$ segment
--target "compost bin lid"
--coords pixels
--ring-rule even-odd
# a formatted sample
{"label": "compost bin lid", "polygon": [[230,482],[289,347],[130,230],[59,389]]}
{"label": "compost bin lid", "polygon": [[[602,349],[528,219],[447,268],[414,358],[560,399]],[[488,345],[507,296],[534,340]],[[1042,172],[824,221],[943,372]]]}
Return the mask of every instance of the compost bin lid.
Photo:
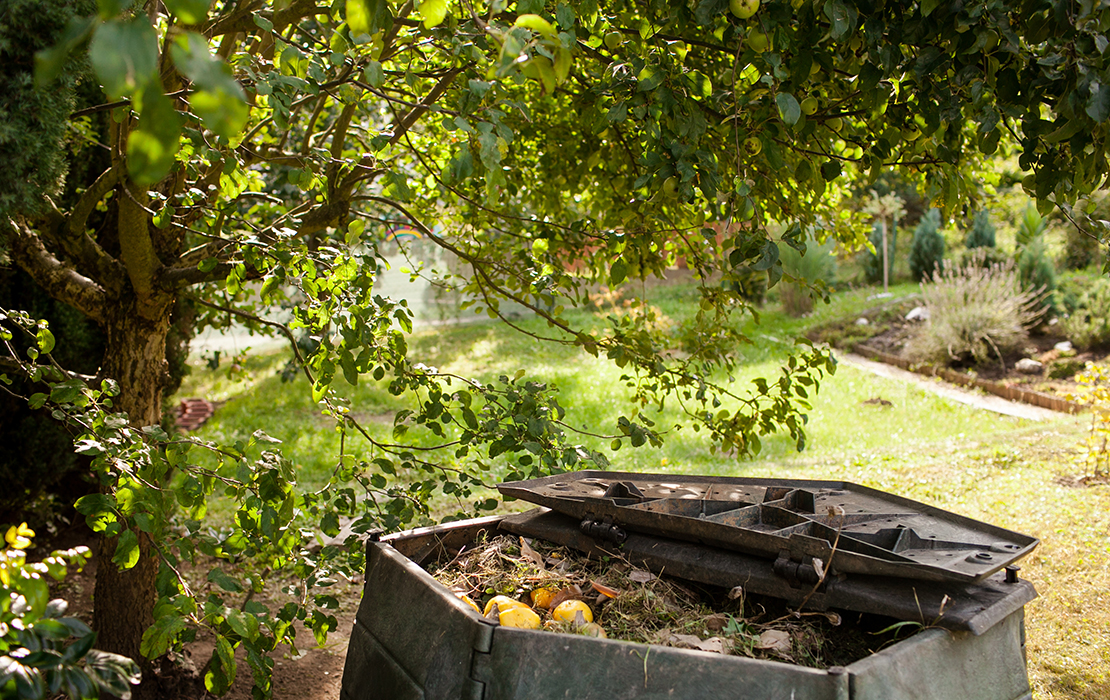
{"label": "compost bin lid", "polygon": [[818,559],[830,571],[938,581],[978,582],[1032,552],[1039,540],[874,489],[842,481],[801,480],[649,474],[597,471],[584,471],[502,484],[497,487],[503,494],[526,500],[616,532],[625,529],[695,542],[769,558],[790,554],[794,558]]}

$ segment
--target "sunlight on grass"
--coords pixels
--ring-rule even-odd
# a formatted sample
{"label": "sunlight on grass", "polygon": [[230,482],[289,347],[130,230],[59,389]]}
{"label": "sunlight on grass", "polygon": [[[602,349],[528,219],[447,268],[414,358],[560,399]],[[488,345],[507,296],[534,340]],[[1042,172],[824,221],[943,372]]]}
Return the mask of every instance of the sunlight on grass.
{"label": "sunlight on grass", "polygon": [[[799,454],[788,436],[767,436],[760,456],[748,462],[711,452],[706,434],[675,426],[681,415],[673,401],[662,413],[646,412],[666,435],[663,447],[609,451],[609,439],[582,434],[570,438],[607,453],[615,470],[846,480],[891,492],[1041,538],[1041,547],[1023,563],[1022,575],[1035,584],[1041,597],[1026,607],[1029,670],[1036,697],[1045,700],[1092,700],[1110,697],[1110,597],[1105,582],[1110,579],[1110,486],[1078,488],[1063,485],[1061,478],[1077,472],[1069,457],[1085,426],[1082,420],[1067,415],[1046,423],[1035,423],[979,410],[933,395],[920,387],[841,365],[835,375],[824,379],[808,413],[808,448]],[[419,331],[411,340],[412,356],[441,370],[486,381],[526,368],[528,379],[557,384],[570,428],[603,436],[613,432],[616,419],[633,411],[619,368],[569,347],[546,344],[489,322]],[[334,469],[340,436],[312,402],[303,376],[284,383],[279,376],[289,354],[278,352],[247,359],[234,369],[196,367],[179,394],[224,402],[198,436],[212,440],[243,439],[259,428],[283,441],[285,454],[295,462],[303,485],[321,484]],[[850,318],[880,302],[869,298],[873,289],[836,294],[832,305],[818,305],[811,318],[793,319],[768,306],[758,326],[745,322],[744,331],[754,342],[737,350],[742,362],[735,375],[735,386],[744,391],[754,377],[776,377],[794,338],[813,325],[841,317]],[[390,439],[394,413],[405,405],[381,384],[361,378],[357,387],[341,386],[357,417],[377,439]],[[652,301],[679,325],[692,314],[697,295],[689,284],[652,289]],[[552,333],[540,321],[525,319],[520,323],[531,332]],[[915,294],[916,285],[892,286],[895,299]],[[348,442],[346,449],[357,456],[366,455],[365,446]],[[453,512],[460,504],[444,502],[435,505],[444,512]],[[228,516],[215,507],[212,518]]]}

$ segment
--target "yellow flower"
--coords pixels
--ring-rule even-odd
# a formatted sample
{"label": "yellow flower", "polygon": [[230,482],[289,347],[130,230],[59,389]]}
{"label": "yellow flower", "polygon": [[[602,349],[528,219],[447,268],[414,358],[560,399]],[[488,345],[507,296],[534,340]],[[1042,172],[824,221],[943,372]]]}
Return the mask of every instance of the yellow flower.
{"label": "yellow flower", "polygon": [[32,544],[31,539],[36,534],[28,527],[26,521],[17,526],[13,526],[8,529],[5,538],[9,546],[15,549],[25,549]]}

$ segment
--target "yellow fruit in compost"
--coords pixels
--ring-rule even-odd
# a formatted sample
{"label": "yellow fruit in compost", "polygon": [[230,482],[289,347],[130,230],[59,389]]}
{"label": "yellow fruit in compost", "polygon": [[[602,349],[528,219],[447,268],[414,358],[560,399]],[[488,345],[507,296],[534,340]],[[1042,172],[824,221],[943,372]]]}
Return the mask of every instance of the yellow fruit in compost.
{"label": "yellow fruit in compost", "polygon": [[538,614],[526,606],[520,605],[506,609],[502,607],[499,616],[499,621],[502,626],[529,629],[540,629],[541,625],[541,620]]}
{"label": "yellow fruit in compost", "polygon": [[591,609],[584,602],[577,600],[568,600],[559,604],[552,613],[552,616],[555,620],[574,623],[577,613],[581,613],[586,623],[593,622],[593,615]]}
{"label": "yellow fruit in compost", "polygon": [[551,588],[543,587],[545,588],[538,588],[533,590],[530,595],[533,606],[539,608],[548,609],[557,594],[555,590]]}
{"label": "yellow fruit in compost", "polygon": [[481,611],[477,605],[470,597],[465,594],[461,593],[456,593],[456,596],[462,601],[471,607],[475,612],[480,614]]}
{"label": "yellow fruit in compost", "polygon": [[503,595],[498,595],[488,601],[483,610],[483,615],[489,615],[494,605],[497,605],[501,613],[512,608],[522,607],[527,608],[528,606],[522,602]]}

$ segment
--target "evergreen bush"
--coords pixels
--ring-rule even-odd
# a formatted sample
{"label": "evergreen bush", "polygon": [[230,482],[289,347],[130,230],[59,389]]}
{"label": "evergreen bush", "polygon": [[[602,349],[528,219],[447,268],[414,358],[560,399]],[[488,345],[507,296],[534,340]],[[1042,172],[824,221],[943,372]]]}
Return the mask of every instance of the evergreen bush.
{"label": "evergreen bush", "polygon": [[1018,249],[1016,259],[1017,269],[1023,289],[1032,291],[1038,294],[1042,300],[1042,311],[1055,311],[1053,292],[1057,285],[1055,265],[1046,250],[1043,234],[1046,228],[1046,222],[1033,205],[1027,206],[1015,236]]}
{"label": "evergreen bush", "polygon": [[945,251],[945,241],[939,230],[940,226],[940,214],[938,210],[932,208],[921,220],[915,230],[909,260],[911,273],[915,281],[920,282],[932,277],[942,263]]}
{"label": "evergreen bush", "polygon": [[988,210],[982,209],[974,215],[972,224],[966,235],[965,241],[965,245],[968,249],[983,248],[994,248],[996,245],[996,233],[994,225],[990,222],[990,214]]}

